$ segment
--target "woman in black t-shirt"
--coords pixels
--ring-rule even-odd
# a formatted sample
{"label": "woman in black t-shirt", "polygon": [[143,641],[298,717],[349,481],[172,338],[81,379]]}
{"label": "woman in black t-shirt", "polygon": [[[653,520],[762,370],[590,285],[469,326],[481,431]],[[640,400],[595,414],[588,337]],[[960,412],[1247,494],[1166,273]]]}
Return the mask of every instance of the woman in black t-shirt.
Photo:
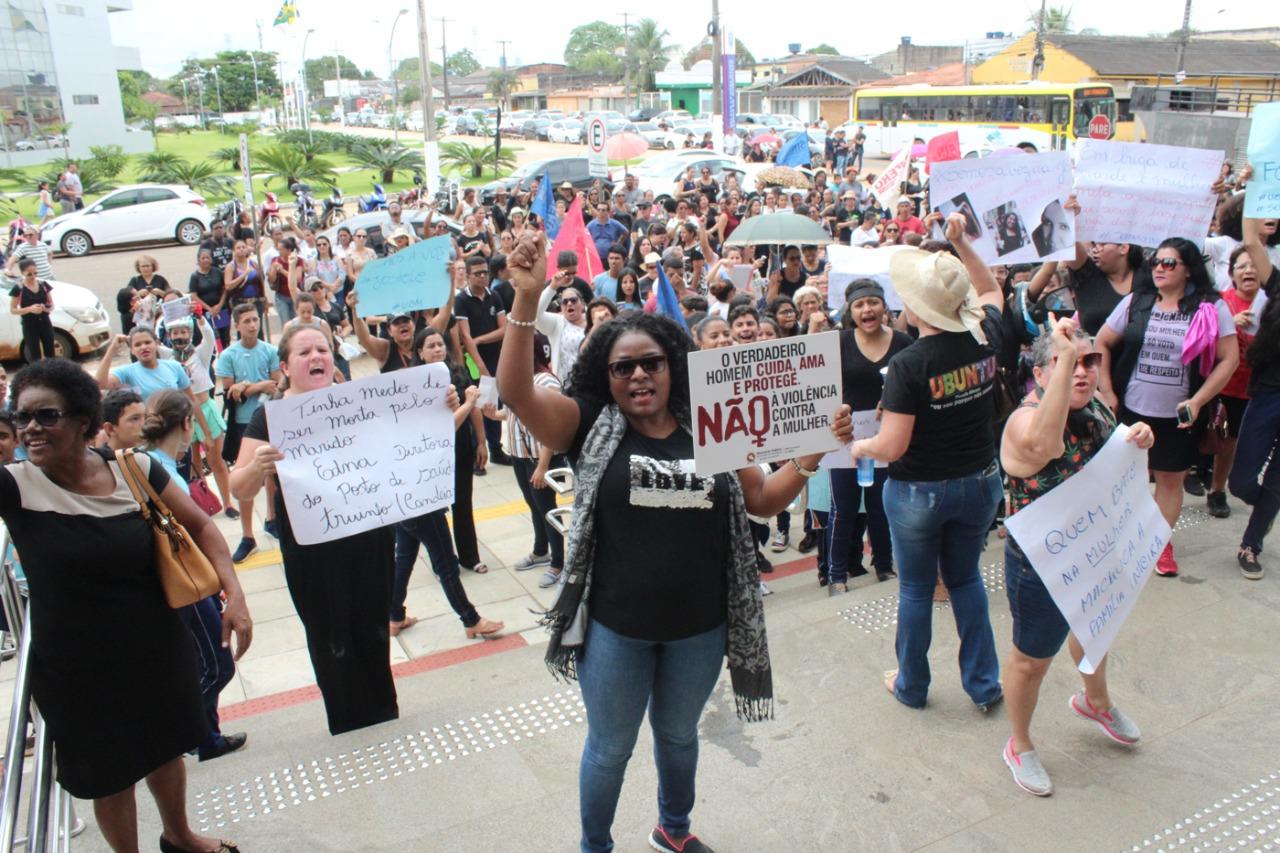
{"label": "woman in black t-shirt", "polygon": [[37,266],[33,259],[23,258],[18,265],[22,281],[11,289],[10,315],[21,316],[22,334],[22,353],[28,361],[55,357],[54,332],[50,315],[53,309],[52,288],[48,282],[38,280],[36,276]]}
{"label": "woman in black t-shirt", "polygon": [[961,641],[959,660],[963,687],[974,703],[984,709],[1002,698],[996,652],[978,560],[1002,493],[992,424],[996,358],[1002,340],[1001,293],[989,268],[981,261],[964,232],[964,216],[954,213],[947,218],[946,235],[960,258],[904,248],[890,260],[893,283],[921,337],[889,362],[882,402],[884,411],[879,434],[853,443],[853,460],[866,456],[889,463],[884,499],[900,581],[896,647],[900,669],[886,674],[886,687],[901,703],[918,708],[925,705],[930,677],[927,655],[931,639],[932,595],[939,570],[948,589]]}
{"label": "woman in black t-shirt", "polygon": [[[834,468],[830,470],[832,503],[825,532],[827,539],[829,596],[846,593],[850,563],[857,565],[854,575],[862,576],[862,545],[864,532],[869,532],[872,548],[872,564],[879,582],[895,577],[889,526],[881,499],[888,470],[877,467],[873,486],[863,487],[858,484],[856,468]],[[884,291],[873,279],[857,279],[847,288],[843,327],[840,333],[843,400],[855,413],[875,410],[880,405],[883,383],[882,370],[895,355],[914,343],[910,335],[889,328]],[[859,510],[865,499],[865,517]]]}
{"label": "woman in black t-shirt", "polygon": [[212,251],[208,249],[201,249],[198,254],[198,268],[190,274],[188,292],[200,302],[209,316],[223,348],[230,345],[230,311],[226,304],[224,278],[224,272],[213,267]]}
{"label": "woman in black t-shirt", "polygon": [[[552,633],[546,660],[555,673],[580,680],[589,723],[579,782],[583,851],[612,849],[610,830],[626,767],[647,707],[653,731],[660,786],[659,821],[649,840],[658,849],[686,849],[693,806],[699,719],[727,655],[738,715],[750,721],[771,716],[772,682],[749,514],[769,517],[785,508],[817,467],[822,454],[801,457],[767,476],[756,466],[710,476],[695,474],[687,370],[688,336],[666,317],[627,311],[590,336],[571,374],[572,398],[534,384],[528,352],[545,271],[545,238],[531,234],[523,238],[508,260],[516,293],[497,376],[503,401],[546,448],[568,452],[576,472],[573,518],[558,600],[544,618]],[[846,441],[852,425],[845,409],[833,428]]]}

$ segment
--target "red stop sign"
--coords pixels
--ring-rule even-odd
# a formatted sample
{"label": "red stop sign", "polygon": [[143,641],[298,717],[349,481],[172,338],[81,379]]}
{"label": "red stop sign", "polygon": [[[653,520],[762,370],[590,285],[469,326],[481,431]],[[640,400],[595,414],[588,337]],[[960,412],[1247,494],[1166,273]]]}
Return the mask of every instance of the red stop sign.
{"label": "red stop sign", "polygon": [[1112,123],[1108,116],[1103,114],[1093,116],[1088,125],[1088,134],[1090,138],[1103,140],[1110,139],[1112,134]]}

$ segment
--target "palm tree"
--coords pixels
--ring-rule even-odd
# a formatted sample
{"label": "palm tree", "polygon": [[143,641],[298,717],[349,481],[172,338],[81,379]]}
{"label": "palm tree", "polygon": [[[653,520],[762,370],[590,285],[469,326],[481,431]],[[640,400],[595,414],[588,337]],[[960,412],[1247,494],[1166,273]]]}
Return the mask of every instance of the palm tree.
{"label": "palm tree", "polygon": [[139,156],[139,170],[143,173],[158,173],[165,170],[181,159],[177,154],[169,151],[161,151],[157,150]]}
{"label": "palm tree", "polygon": [[224,195],[233,195],[235,191],[234,181],[228,176],[218,174],[218,165],[209,161],[194,163],[179,158],[168,164],[159,171],[146,173],[141,176],[144,181],[152,181],[162,183],[181,183],[193,190],[207,194]]}
{"label": "palm tree", "polygon": [[1034,30],[1040,30],[1044,32],[1068,33],[1072,30],[1071,23],[1072,7],[1046,7],[1043,13],[1043,25],[1041,25],[1041,12],[1033,12],[1028,17],[1028,22]]}
{"label": "palm tree", "polygon": [[331,163],[323,157],[308,159],[291,145],[278,144],[259,150],[255,156],[255,165],[268,173],[266,185],[279,178],[287,188],[296,182],[309,182],[331,186],[335,183],[336,177]]}
{"label": "palm tree", "polygon": [[227,146],[213,151],[210,156],[214,162],[224,164],[229,168],[238,172],[241,168],[239,146]]}
{"label": "palm tree", "polygon": [[504,107],[509,107],[509,98],[516,85],[516,76],[512,71],[499,69],[492,72],[489,79],[488,90],[494,97],[502,103]]}
{"label": "palm tree", "polygon": [[495,178],[504,170],[514,169],[516,163],[515,152],[520,149],[503,148],[495,163],[494,150],[493,146],[480,146],[462,142],[446,142],[440,146],[440,157],[442,165],[463,172],[469,172],[471,178],[480,178],[486,166],[493,167]]}
{"label": "palm tree", "polygon": [[349,155],[355,162],[379,172],[383,183],[389,183],[394,180],[395,172],[420,171],[424,168],[422,154],[395,144],[392,140],[369,138],[352,147]]}
{"label": "palm tree", "polygon": [[639,82],[642,91],[652,91],[655,87],[655,74],[667,64],[667,46],[663,41],[669,34],[667,30],[659,28],[658,22],[651,18],[643,18],[632,31],[627,50],[627,60],[635,77]]}

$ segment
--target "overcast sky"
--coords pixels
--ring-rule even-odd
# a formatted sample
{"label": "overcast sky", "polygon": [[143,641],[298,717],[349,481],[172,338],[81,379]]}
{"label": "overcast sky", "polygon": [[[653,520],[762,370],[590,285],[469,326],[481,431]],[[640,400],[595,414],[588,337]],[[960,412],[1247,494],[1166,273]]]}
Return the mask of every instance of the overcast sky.
{"label": "overcast sky", "polygon": [[[296,0],[301,20],[289,27],[271,25],[282,0],[212,0],[208,2],[133,0],[133,11],[110,14],[115,43],[139,48],[146,71],[165,77],[175,72],[185,58],[227,49],[256,48],[260,22],[264,47],[297,62],[306,29],[315,28],[306,50],[312,57],[340,51],[362,68],[386,75],[391,24],[400,8],[409,8],[396,28],[392,55],[396,61],[416,54],[416,6],[413,0]],[[974,3],[925,0],[902,6],[880,2],[800,4],[804,22],[789,23],[775,11],[788,5],[774,0],[720,0],[722,22],[759,58],[784,55],[791,41],[808,47],[826,41],[848,55],[865,56],[891,49],[908,34],[918,44],[953,44],[982,37],[989,31],[1023,32],[1035,4],[1030,0],[984,0]],[[427,0],[427,15],[456,19],[446,25],[449,53],[468,47],[485,65],[496,65],[501,49],[496,40],[506,39],[509,64],[562,60],[564,45],[573,26],[600,18],[621,25],[623,11],[656,18],[668,32],[668,42],[689,47],[701,37],[710,18],[710,0],[656,0],[558,4],[487,0],[445,3]],[[1109,0],[1059,0],[1071,9],[1075,29],[1093,27],[1105,34],[1143,35],[1179,29],[1183,10],[1182,0],[1148,0],[1139,4]],[[1200,0],[1193,9],[1192,27],[1204,30],[1275,26],[1276,10],[1272,3],[1243,0]],[[441,24],[432,20],[429,35],[433,57],[438,61]]]}

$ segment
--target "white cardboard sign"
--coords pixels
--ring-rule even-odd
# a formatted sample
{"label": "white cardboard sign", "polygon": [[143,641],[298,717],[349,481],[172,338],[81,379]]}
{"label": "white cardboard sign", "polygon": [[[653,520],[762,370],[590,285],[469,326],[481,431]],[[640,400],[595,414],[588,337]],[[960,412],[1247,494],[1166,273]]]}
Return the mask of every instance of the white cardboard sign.
{"label": "white cardboard sign", "polygon": [[1148,488],[1147,452],[1126,440],[1129,430],[1121,424],[1100,451],[1077,473],[1006,520],[1005,525],[1045,585],[1086,653],[1078,668],[1087,674],[1096,671],[1151,575],[1157,559],[1172,535]]}
{"label": "white cardboard sign", "polygon": [[451,380],[444,364],[431,364],[374,376],[266,403],[271,443],[286,455],[276,466],[292,528],[298,544],[309,545],[340,539],[360,532],[417,517],[454,503],[454,417],[445,400]]}
{"label": "white cardboard sign", "polygon": [[1072,191],[1072,171],[1067,152],[1055,151],[1036,154],[997,155],[981,159],[962,159],[934,164],[930,180],[930,198],[933,208],[945,216],[958,212],[966,218],[969,239],[981,258],[989,265],[1031,263],[1070,259],[1075,257],[1075,217],[1064,208]]}
{"label": "white cardboard sign", "polygon": [[1153,248],[1168,237],[1183,237],[1203,247],[1215,209],[1216,197],[1210,189],[1219,176],[1224,157],[1223,152],[1172,146],[1086,139],[1080,142],[1076,167],[1076,192],[1082,211],[1076,224],[1079,241],[1127,243]]}
{"label": "white cardboard sign", "polygon": [[836,449],[841,445],[830,428],[842,403],[839,334],[830,332],[689,353],[688,360],[696,474],[704,476]]}
{"label": "white cardboard sign", "polygon": [[827,247],[827,258],[829,263],[827,300],[829,309],[842,312],[845,306],[844,295],[847,286],[856,279],[865,278],[874,280],[884,289],[886,305],[890,310],[901,311],[904,306],[894,287],[890,274],[890,260],[894,254],[908,247],[900,244],[873,248],[855,247],[833,244]]}

